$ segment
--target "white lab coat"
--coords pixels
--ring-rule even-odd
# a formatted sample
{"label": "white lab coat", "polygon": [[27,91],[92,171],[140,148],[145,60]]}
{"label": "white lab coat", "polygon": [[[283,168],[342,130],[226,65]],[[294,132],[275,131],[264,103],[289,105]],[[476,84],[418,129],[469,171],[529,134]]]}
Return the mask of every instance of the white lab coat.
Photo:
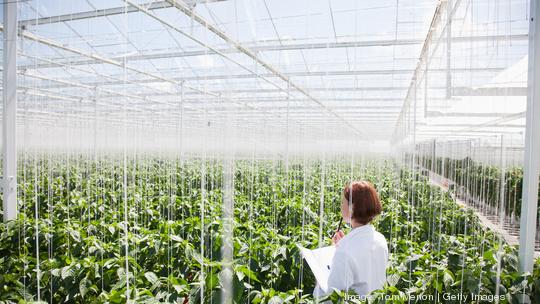
{"label": "white lab coat", "polygon": [[[328,282],[328,293],[331,293],[333,289],[344,290],[353,289],[359,296],[368,295],[371,291],[382,288],[386,278],[386,268],[388,260],[388,249],[386,240],[382,234],[376,231],[372,225],[368,224],[354,229],[339,241],[331,266]],[[317,286],[314,291],[314,296],[322,296],[326,294]]]}

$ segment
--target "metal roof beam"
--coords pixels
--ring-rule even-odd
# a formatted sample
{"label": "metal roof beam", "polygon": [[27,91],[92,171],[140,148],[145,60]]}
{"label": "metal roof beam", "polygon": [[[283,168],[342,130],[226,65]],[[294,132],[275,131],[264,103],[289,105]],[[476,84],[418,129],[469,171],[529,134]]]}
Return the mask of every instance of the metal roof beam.
{"label": "metal roof beam", "polygon": [[431,111],[427,111],[426,114],[426,118],[429,117],[506,117],[514,114],[510,114],[506,112],[483,112],[479,113],[469,112],[451,112]]}
{"label": "metal roof beam", "polygon": [[[420,44],[424,41],[420,39],[404,39],[402,40],[376,40],[364,41],[342,42],[319,43],[286,44],[272,45],[250,44],[250,49],[255,52],[275,51],[296,50],[324,49],[341,48],[369,47],[384,46],[407,45],[413,45]],[[211,50],[189,50],[191,51],[155,52],[148,54],[137,54],[125,56],[126,62],[145,60],[159,59],[180,58],[198,56],[214,55],[218,53]],[[525,33],[517,35],[487,35],[468,37],[455,37],[451,39],[453,43],[473,41],[484,41],[493,40],[502,41],[506,40],[515,41],[527,41],[528,37]],[[67,61],[63,58],[52,58],[53,61],[68,63],[71,65],[87,65],[100,63],[93,60],[73,60]],[[238,53],[239,51],[234,48],[226,48],[222,47],[216,50],[222,54]],[[54,63],[46,64],[37,65],[36,68],[47,68],[54,67]],[[125,57],[114,56],[113,54],[112,59],[122,59]]]}
{"label": "metal roof beam", "polygon": [[[447,128],[468,128],[475,127],[478,125],[476,124],[435,124],[417,123],[417,127],[422,127],[437,128],[437,127],[449,129]],[[510,124],[502,124],[498,125],[494,125],[493,127],[502,128],[524,128],[525,126],[526,125]]]}
{"label": "metal roof beam", "polygon": [[452,91],[452,96],[522,96],[527,97],[527,87],[497,87],[475,88],[468,88],[464,87],[456,88],[452,88],[451,93]]}
{"label": "metal roof beam", "polygon": [[[120,7],[115,7],[111,8],[67,14],[52,16],[23,20],[19,21],[19,26],[23,28],[45,24],[49,24],[74,21],[87,19],[117,15],[128,13],[138,12],[138,10],[132,7],[128,6],[122,6]],[[165,8],[169,8],[172,6],[166,1],[154,1],[154,2],[147,4],[149,10],[152,10]]]}
{"label": "metal roof beam", "polygon": [[[286,78],[299,77],[321,77],[344,76],[360,76],[383,75],[406,75],[411,74],[415,71],[411,69],[396,69],[394,70],[385,69],[381,70],[376,70],[322,71],[312,72],[308,71],[296,72],[286,72],[282,73]],[[263,74],[234,74],[212,75],[207,75],[180,77],[168,78],[172,81],[179,82],[197,82],[219,80],[242,79],[255,79],[260,77],[269,78],[278,77],[272,73],[267,73]],[[499,73],[505,69],[501,67],[491,67],[489,68],[454,68],[450,71],[454,73],[474,73],[478,72]],[[457,96],[466,96],[467,92],[471,92],[471,94],[479,94],[489,91],[483,90],[475,90],[469,89],[468,91],[460,90],[456,91]],[[119,81],[109,81],[105,82],[96,82],[92,85],[107,85],[124,84]],[[446,73],[447,69],[431,69],[430,73]],[[158,79],[147,79],[143,80],[137,80],[138,83],[152,82],[161,81]],[[19,70],[35,70],[31,65],[26,68],[19,68]],[[394,90],[397,88],[391,87],[387,87],[388,90]],[[403,91],[408,88],[400,86]],[[519,89],[514,94],[520,94]],[[500,91],[505,91],[502,87]]]}
{"label": "metal roof beam", "polygon": [[[131,6],[121,6],[119,7],[115,7],[104,9],[80,12],[75,13],[43,17],[39,18],[22,20],[18,22],[19,26],[25,28],[23,27],[35,26],[45,24],[50,24],[62,22],[67,22],[102,17],[138,12],[139,10]],[[152,10],[170,8],[172,5],[166,1],[153,1],[148,3],[143,4],[148,10]],[[199,3],[204,3],[224,1],[226,0],[187,0],[193,6]]]}

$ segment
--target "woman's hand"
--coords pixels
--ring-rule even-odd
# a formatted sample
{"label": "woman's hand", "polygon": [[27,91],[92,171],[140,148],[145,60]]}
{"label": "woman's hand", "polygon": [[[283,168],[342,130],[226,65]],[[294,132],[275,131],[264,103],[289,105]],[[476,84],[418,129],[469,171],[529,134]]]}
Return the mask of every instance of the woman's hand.
{"label": "woman's hand", "polygon": [[337,246],[340,240],[345,237],[344,231],[340,230],[336,232],[332,238],[332,243]]}

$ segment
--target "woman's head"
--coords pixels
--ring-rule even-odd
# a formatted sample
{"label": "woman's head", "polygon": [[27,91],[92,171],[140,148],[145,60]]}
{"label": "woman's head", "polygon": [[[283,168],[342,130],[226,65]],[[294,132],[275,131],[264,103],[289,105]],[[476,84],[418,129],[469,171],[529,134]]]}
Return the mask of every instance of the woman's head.
{"label": "woman's head", "polygon": [[[343,218],[348,223],[350,219],[354,223],[364,225],[370,223],[376,216],[382,212],[382,206],[376,190],[372,184],[366,181],[355,181],[346,186],[343,191],[343,196],[341,209]],[[349,210],[349,203],[351,204],[351,208]],[[350,214],[350,210],[352,210],[352,215]]]}

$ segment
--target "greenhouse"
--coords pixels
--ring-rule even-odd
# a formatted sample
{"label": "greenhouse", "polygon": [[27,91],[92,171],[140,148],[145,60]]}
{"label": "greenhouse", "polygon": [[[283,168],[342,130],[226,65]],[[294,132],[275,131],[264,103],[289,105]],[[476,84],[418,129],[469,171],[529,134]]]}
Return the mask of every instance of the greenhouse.
{"label": "greenhouse", "polygon": [[2,68],[2,199],[0,233],[0,303],[21,303],[540,303],[540,227],[539,223],[540,125],[540,4],[535,0],[5,0],[1,2]]}

